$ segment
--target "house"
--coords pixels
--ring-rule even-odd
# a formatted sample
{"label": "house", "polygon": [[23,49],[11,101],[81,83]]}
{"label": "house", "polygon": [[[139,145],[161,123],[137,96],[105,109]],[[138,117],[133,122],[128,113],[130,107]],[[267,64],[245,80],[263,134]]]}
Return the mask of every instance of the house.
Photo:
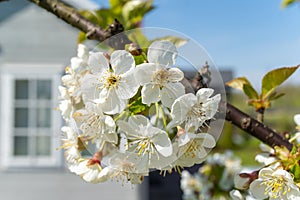
{"label": "house", "polygon": [[[60,128],[63,122],[58,111],[54,109],[57,105],[58,95],[57,87],[60,83],[60,79],[65,67],[69,62],[70,58],[76,55],[76,43],[78,31],[40,8],[24,0],[12,0],[0,3],[0,131],[0,193],[1,199],[14,200],[21,198],[25,200],[37,200],[42,198],[43,200],[78,199],[91,198],[115,200],[119,199],[128,200],[137,200],[137,188],[112,182],[95,185],[86,183],[77,176],[69,173],[65,166],[62,152],[55,149],[60,146]],[[99,5],[90,0],[74,0],[66,2],[78,7],[82,5],[90,7]]]}

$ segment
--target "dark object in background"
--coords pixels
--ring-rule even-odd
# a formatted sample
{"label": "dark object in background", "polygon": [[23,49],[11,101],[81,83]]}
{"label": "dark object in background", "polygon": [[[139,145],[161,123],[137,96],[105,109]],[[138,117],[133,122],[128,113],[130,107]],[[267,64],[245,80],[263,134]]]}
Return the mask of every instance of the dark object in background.
{"label": "dark object in background", "polygon": [[[173,172],[172,174],[166,174],[166,176],[160,175],[160,171],[154,171],[149,174],[149,177],[145,177],[145,179],[143,183],[139,188],[139,200],[182,200],[182,195],[183,195],[182,191],[180,187],[180,183],[181,177],[177,172]],[[185,169],[193,173],[197,172],[199,168],[202,165],[195,165],[195,166]]]}

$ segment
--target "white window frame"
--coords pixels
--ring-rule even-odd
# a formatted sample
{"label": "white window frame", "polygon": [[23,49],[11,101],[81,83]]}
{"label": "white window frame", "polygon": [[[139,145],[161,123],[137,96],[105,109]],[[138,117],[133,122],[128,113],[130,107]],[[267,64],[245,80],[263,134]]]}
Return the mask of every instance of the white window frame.
{"label": "white window frame", "polygon": [[[61,151],[57,151],[56,149],[60,144],[59,137],[60,139],[60,128],[62,125],[62,120],[59,111],[55,110],[55,108],[58,104],[58,86],[59,86],[64,66],[60,64],[32,63],[9,63],[7,64],[1,65],[1,96],[1,116],[0,120],[1,125],[0,142],[0,160],[1,168],[4,169],[15,167],[28,167],[26,168],[35,167],[58,167],[62,165],[62,156]],[[44,156],[29,158],[25,158],[21,156],[13,156],[14,118],[14,97],[15,89],[14,85],[16,79],[44,79],[51,80],[52,84],[52,96],[51,105],[54,107],[51,111],[51,127],[52,131],[51,136],[51,156],[42,157]]]}

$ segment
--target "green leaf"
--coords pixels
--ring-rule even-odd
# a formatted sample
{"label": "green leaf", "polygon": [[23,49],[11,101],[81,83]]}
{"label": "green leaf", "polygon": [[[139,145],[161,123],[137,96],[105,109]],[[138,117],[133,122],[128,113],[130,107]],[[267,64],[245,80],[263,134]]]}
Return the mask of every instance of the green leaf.
{"label": "green leaf", "polygon": [[147,1],[130,1],[126,3],[123,7],[122,11],[122,15],[126,23],[126,27],[129,28],[134,28],[138,22],[139,23],[143,19],[144,15],[150,11],[154,8],[152,4],[153,4],[153,0],[149,0]]}
{"label": "green leaf", "polygon": [[127,37],[128,35],[128,37],[132,42],[136,43],[143,49],[145,49],[149,47],[150,43],[146,36],[145,36],[141,30],[142,29],[136,29],[133,31],[129,31]]}
{"label": "green leaf", "polygon": [[279,86],[280,85],[292,75],[299,66],[298,64],[298,66],[290,67],[285,67],[276,69],[269,72],[263,77],[262,84],[262,96],[265,98],[271,94],[275,88]]}
{"label": "green leaf", "polygon": [[114,14],[111,9],[100,9],[96,11],[95,12],[95,13],[97,17],[98,20],[97,23],[100,27],[104,28],[108,27],[111,23],[113,23],[115,18],[118,18],[118,15]]}
{"label": "green leaf", "polygon": [[252,86],[251,85],[251,84],[246,77],[237,77],[239,78],[231,79],[233,80],[227,82],[226,85],[239,90],[242,91],[243,91],[243,88],[245,84]]}
{"label": "green leaf", "polygon": [[282,7],[285,8],[290,5],[296,2],[296,0],[283,0],[281,4]]}
{"label": "green leaf", "polygon": [[277,99],[285,95],[285,93],[279,93],[279,94],[276,92],[274,92],[270,94],[268,98],[269,101],[272,101]]}
{"label": "green leaf", "polygon": [[258,93],[256,91],[252,86],[252,85],[247,83],[243,85],[243,91],[249,98],[250,99],[258,99],[259,97]]}
{"label": "green leaf", "polygon": [[132,115],[140,113],[144,111],[148,108],[148,106],[142,103],[142,98],[140,97],[138,98],[133,102],[130,104],[129,109],[129,110],[131,114]]}
{"label": "green leaf", "polygon": [[80,31],[77,37],[77,40],[78,44],[83,43],[87,38],[86,39],[86,34],[84,32]]}
{"label": "green leaf", "polygon": [[153,40],[152,39],[150,43],[154,42],[155,41],[167,40],[168,41],[173,43],[177,48],[181,46],[182,46],[188,42],[188,39],[186,39],[174,36],[167,36],[163,37],[157,38]]}
{"label": "green leaf", "polygon": [[142,55],[138,55],[140,56],[133,56],[136,64],[137,65],[144,63],[145,59],[146,58]]}
{"label": "green leaf", "polygon": [[300,180],[300,166],[298,164],[294,164],[291,168],[291,170],[290,171],[294,174],[294,178],[297,182],[298,181]]}
{"label": "green leaf", "polygon": [[96,24],[99,24],[100,26],[99,21],[100,20],[98,16],[94,11],[84,10],[79,10],[79,12],[83,17]]}
{"label": "green leaf", "polygon": [[131,0],[109,0],[109,2],[112,9],[113,7],[113,9],[118,7],[122,7],[129,1]]}

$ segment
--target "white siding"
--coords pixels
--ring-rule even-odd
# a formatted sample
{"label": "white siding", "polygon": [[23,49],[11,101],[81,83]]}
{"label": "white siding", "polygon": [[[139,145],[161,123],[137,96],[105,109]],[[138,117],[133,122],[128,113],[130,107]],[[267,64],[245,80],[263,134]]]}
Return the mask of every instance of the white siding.
{"label": "white siding", "polygon": [[0,191],[1,199],[6,200],[20,200],[18,199],[27,200],[76,200],[92,199],[107,200],[137,200],[137,186],[133,187],[130,185],[126,185],[122,186],[122,183],[111,182],[96,184],[87,183],[80,179],[80,177],[70,174],[62,172],[61,173],[57,172],[37,172],[33,173],[10,173],[0,174]]}

